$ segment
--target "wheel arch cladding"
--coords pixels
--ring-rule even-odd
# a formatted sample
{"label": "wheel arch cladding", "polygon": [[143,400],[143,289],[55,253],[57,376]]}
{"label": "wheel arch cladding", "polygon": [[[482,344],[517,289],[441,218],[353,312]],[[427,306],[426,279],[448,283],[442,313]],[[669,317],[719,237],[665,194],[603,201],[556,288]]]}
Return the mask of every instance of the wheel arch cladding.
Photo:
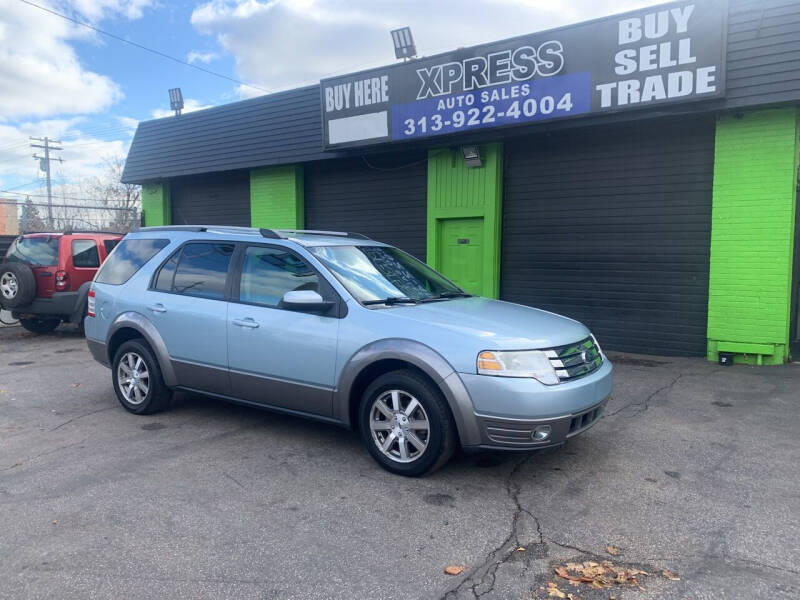
{"label": "wheel arch cladding", "polygon": [[165,384],[170,388],[178,384],[177,379],[165,344],[154,324],[141,314],[132,312],[120,314],[109,329],[106,344],[108,351],[109,363],[113,364],[114,355],[121,344],[130,339],[142,338],[147,342],[159,364]]}
{"label": "wheel arch cladding", "polygon": [[405,368],[418,372],[429,378],[442,394],[453,417],[461,444],[466,446],[480,443],[480,434],[471,399],[466,389],[452,366],[439,354],[428,346],[412,340],[398,339],[388,339],[374,342],[362,348],[353,355],[343,370],[336,393],[335,410],[340,420],[349,427],[355,427],[358,420],[358,406],[365,389],[374,378],[388,371]]}

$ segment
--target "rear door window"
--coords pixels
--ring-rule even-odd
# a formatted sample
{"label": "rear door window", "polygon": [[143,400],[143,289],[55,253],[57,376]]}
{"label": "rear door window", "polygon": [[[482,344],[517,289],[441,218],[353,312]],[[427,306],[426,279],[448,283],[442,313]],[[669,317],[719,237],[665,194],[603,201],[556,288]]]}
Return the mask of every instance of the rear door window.
{"label": "rear door window", "polygon": [[169,239],[146,239],[136,238],[123,240],[104,263],[96,277],[98,283],[117,285],[125,283],[145,264],[161,250],[169,244]]}
{"label": "rear door window", "polygon": [[100,266],[100,260],[97,246],[94,240],[82,239],[77,239],[72,241],[72,246],[73,266],[77,268],[96,268]]}
{"label": "rear door window", "polygon": [[210,243],[199,242],[186,244],[183,248],[173,277],[172,292],[180,294],[215,299],[224,299],[226,282],[231,259],[234,249],[234,244]]}
{"label": "rear door window", "polygon": [[8,262],[17,262],[29,264],[33,266],[56,266],[58,261],[58,254],[59,236],[37,236],[35,237],[21,237],[16,239],[9,248],[6,258]]}

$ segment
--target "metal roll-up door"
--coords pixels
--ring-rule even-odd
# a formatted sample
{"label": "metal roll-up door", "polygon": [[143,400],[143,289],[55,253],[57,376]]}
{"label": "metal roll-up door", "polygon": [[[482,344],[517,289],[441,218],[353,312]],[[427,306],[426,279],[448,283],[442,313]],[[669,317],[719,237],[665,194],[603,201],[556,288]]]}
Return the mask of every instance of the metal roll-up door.
{"label": "metal roll-up door", "polygon": [[705,355],[706,345],[709,262],[715,127],[713,117],[683,117],[554,132],[520,139],[506,145],[501,278],[501,298],[545,309],[578,319],[591,328],[605,349],[667,355]]}
{"label": "metal roll-up door", "polygon": [[426,258],[427,157],[425,152],[383,155],[366,159],[359,158],[325,161],[305,166],[305,226],[309,229],[346,231],[362,233],[373,239],[395,245],[422,260]]}
{"label": "metal roll-up door", "polygon": [[250,226],[250,180],[248,171],[234,172],[177,178],[171,181],[171,189],[172,223],[176,225],[189,224],[216,225]]}

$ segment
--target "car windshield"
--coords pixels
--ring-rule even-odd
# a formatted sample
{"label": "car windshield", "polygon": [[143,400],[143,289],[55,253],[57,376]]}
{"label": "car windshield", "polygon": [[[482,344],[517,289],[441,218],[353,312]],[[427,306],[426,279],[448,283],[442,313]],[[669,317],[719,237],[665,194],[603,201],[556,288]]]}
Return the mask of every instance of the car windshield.
{"label": "car windshield", "polygon": [[55,236],[37,236],[35,237],[21,237],[16,239],[9,248],[6,258],[7,262],[17,262],[24,263],[35,266],[54,266],[57,264],[59,239]]}
{"label": "car windshield", "polygon": [[397,248],[378,246],[324,246],[309,249],[338,279],[359,302],[371,304],[381,303],[385,300],[389,300],[388,304],[398,303],[403,300],[410,301],[422,301],[464,295],[468,295],[457,286],[425,264]]}

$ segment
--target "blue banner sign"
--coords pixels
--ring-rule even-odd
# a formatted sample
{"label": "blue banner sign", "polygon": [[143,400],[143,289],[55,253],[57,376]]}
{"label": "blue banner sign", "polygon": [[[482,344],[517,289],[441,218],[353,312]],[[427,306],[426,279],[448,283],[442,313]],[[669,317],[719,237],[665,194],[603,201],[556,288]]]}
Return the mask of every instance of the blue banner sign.
{"label": "blue banner sign", "polygon": [[503,125],[509,125],[577,115],[590,112],[591,77],[589,73],[576,73],[523,83],[507,84],[472,92],[455,94],[392,106],[392,121],[391,136],[393,140],[409,139]]}

